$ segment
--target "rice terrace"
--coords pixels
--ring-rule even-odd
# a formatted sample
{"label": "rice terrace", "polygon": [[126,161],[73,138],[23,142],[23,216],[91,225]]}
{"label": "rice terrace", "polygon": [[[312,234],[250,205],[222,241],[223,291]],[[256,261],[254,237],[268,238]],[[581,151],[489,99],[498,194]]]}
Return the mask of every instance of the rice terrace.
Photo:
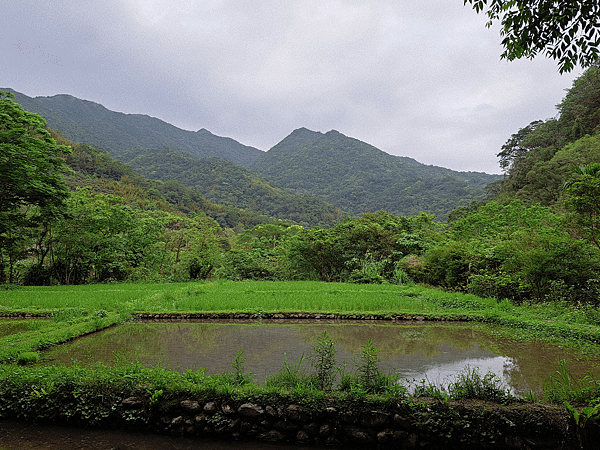
{"label": "rice terrace", "polygon": [[[525,439],[546,443],[548,449],[589,438],[596,413],[585,403],[598,394],[598,357],[600,332],[595,309],[512,304],[413,285],[365,285],[315,282],[207,281],[194,283],[118,284],[11,288],[0,291],[1,339],[2,415],[7,418],[46,423],[135,430],[146,429],[177,436],[286,442],[340,444],[348,438],[366,445],[410,447],[416,441],[428,445],[488,445],[500,448],[525,448]],[[216,353],[205,368],[193,364],[207,349],[218,346],[220,327],[227,327],[229,348]],[[457,354],[445,379],[424,375],[423,367],[433,364],[437,371],[449,361],[434,363],[436,357],[447,353]],[[95,340],[88,352],[71,350],[57,360],[63,346],[82,346],[91,339]],[[258,377],[247,368],[270,358],[274,359]],[[179,329],[178,347],[166,336],[168,326]],[[134,347],[119,333],[109,346],[110,335],[120,331],[134,335]],[[110,355],[102,361],[95,361],[92,356],[108,345]],[[400,375],[410,362],[414,376]],[[157,357],[142,364],[143,357],[157,353]],[[185,354],[176,367],[171,362]],[[486,361],[497,361],[482,371]],[[259,339],[249,337],[249,333],[259,333]],[[355,327],[345,334],[344,327]],[[278,328],[286,331],[273,335]]]}

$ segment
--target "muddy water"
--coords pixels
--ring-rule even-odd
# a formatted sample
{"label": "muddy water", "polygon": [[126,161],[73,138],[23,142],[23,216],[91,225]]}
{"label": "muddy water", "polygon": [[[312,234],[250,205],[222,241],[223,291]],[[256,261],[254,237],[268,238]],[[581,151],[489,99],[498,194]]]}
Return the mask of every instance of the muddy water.
{"label": "muddy water", "polygon": [[379,351],[380,368],[386,372],[400,374],[406,384],[417,384],[422,380],[445,387],[467,368],[478,368],[482,374],[494,371],[516,394],[523,394],[531,390],[540,391],[543,384],[557,368],[560,359],[566,359],[570,370],[576,376],[592,371],[600,375],[600,362],[587,360],[576,352],[537,342],[523,342],[494,337],[494,328],[474,324],[409,322],[405,323],[359,322],[354,323],[346,321],[325,323],[305,322],[262,323],[218,322],[201,321],[196,323],[145,323],[124,325],[82,338],[48,351],[44,356],[49,364],[69,364],[74,360],[91,364],[99,362],[110,364],[120,359],[136,360],[147,366],[166,366],[180,371],[205,368],[207,375],[233,370],[230,363],[242,348],[245,371],[250,371],[258,382],[262,383],[267,376],[277,373],[286,363],[293,365],[303,360],[301,368],[311,371],[309,356],[318,338],[325,332],[336,342],[338,363],[352,373],[355,367],[353,360],[369,339]]}
{"label": "muddy water", "polygon": [[288,445],[281,445],[259,442],[246,442],[201,440],[182,437],[172,437],[149,434],[135,433],[116,430],[93,430],[69,427],[44,426],[8,421],[0,421],[0,450],[31,450],[35,449],[54,450],[200,450],[308,450],[315,447]]}
{"label": "muddy water", "polygon": [[27,331],[30,329],[32,321],[28,320],[16,319],[7,319],[1,320],[0,318],[0,337],[8,336],[9,335]]}

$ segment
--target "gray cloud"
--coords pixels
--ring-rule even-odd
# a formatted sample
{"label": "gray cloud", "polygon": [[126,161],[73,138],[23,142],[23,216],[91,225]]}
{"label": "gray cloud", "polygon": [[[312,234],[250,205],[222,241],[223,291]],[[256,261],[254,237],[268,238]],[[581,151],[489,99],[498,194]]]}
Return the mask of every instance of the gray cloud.
{"label": "gray cloud", "polygon": [[458,1],[434,0],[419,2],[403,0],[267,1],[227,0],[180,1],[136,0],[119,1],[61,0],[43,3],[27,0],[3,4],[3,29],[0,39],[0,84],[30,95],[71,94],[122,112],[148,114],[190,130],[202,128],[266,150],[297,128],[303,126],[320,131],[335,129],[391,153],[458,170],[499,171],[496,154],[510,135],[533,120],[549,118],[577,73],[559,76],[554,62],[539,57],[532,61],[502,62],[498,27],[485,28],[486,19]]}

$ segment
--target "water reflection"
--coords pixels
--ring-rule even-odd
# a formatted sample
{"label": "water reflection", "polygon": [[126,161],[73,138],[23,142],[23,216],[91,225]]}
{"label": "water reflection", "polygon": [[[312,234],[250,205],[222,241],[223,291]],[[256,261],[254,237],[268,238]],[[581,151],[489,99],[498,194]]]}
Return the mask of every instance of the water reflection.
{"label": "water reflection", "polygon": [[482,375],[492,370],[515,392],[523,394],[530,390],[540,390],[543,383],[556,370],[559,359],[566,359],[573,375],[581,375],[598,366],[597,362],[584,360],[575,352],[536,342],[517,342],[492,336],[493,328],[461,323],[356,323],[342,322],[320,323],[239,323],[224,322],[127,324],[82,338],[48,351],[45,357],[56,363],[70,364],[73,359],[93,363],[99,361],[110,364],[119,354],[148,366],[163,365],[179,370],[206,368],[208,375],[232,370],[230,363],[240,349],[244,349],[245,367],[260,382],[283,367],[284,357],[291,364],[305,357],[304,368],[310,370],[310,365],[307,358],[317,340],[325,331],[336,343],[338,364],[347,364],[349,371],[355,367],[352,361],[369,339],[379,349],[380,367],[387,373],[397,373],[408,380],[423,380],[445,386],[467,367],[479,369]]}

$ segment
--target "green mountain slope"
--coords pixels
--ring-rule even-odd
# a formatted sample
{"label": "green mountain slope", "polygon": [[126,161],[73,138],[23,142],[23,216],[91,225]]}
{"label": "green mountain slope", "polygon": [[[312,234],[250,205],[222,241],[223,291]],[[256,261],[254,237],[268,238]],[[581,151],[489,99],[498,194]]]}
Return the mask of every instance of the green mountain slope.
{"label": "green mountain slope", "polygon": [[80,187],[88,187],[95,192],[118,195],[128,203],[144,208],[164,210],[192,216],[205,215],[216,220],[222,228],[233,228],[239,231],[253,227],[258,224],[279,223],[279,220],[248,210],[241,209],[226,205],[218,205],[209,201],[197,191],[176,180],[159,181],[146,178],[133,170],[130,166],[116,160],[108,153],[86,144],[72,142],[51,130],[54,138],[61,144],[72,147],[72,154],[66,156],[67,165],[75,172],[66,176],[66,183],[72,189]]}
{"label": "green mountain slope", "polygon": [[74,142],[83,142],[100,147],[118,159],[123,152],[132,148],[171,148],[185,152],[200,158],[207,157],[217,157],[240,165],[247,166],[254,162],[264,152],[253,147],[243,145],[233,139],[217,136],[204,129],[193,132],[180,129],[159,119],[139,114],[125,114],[112,111],[99,104],[67,95],[57,95],[49,97],[38,97],[32,98],[11,89],[0,89],[14,93],[16,102],[22,105],[26,110],[37,113],[46,119],[49,127],[56,130]]}
{"label": "green mountain slope", "polygon": [[498,180],[501,176],[472,172],[458,172],[439,167],[423,165],[411,158],[392,156],[368,144],[333,131],[324,134],[302,128],[295,131],[259,158],[249,169],[284,187],[316,195],[354,215],[382,210],[398,215],[411,216],[422,211],[435,214],[439,219],[445,219],[450,211],[485,197],[484,186]]}
{"label": "green mountain slope", "polygon": [[[46,118],[49,127],[58,130],[71,141],[88,143],[108,151],[115,159],[129,163],[138,171],[151,178],[163,180],[175,179],[195,189],[212,201],[310,225],[330,226],[342,216],[340,210],[353,215],[384,210],[394,214],[410,216],[423,211],[435,214],[438,219],[445,220],[450,211],[485,197],[484,186],[502,177],[474,172],[458,172],[439,167],[423,165],[411,158],[392,156],[368,144],[333,131],[323,134],[300,128],[266,153],[252,147],[245,146],[232,139],[216,136],[204,129],[194,132],[182,130],[161,120],[144,115],[132,115],[114,112],[96,103],[65,95],[32,98],[15,92],[16,101],[25,108]],[[239,164],[263,177],[256,177],[233,164]]]}
{"label": "green mountain slope", "polygon": [[216,158],[205,158],[199,159],[180,151],[165,149],[135,149],[122,154],[121,159],[139,173],[149,178],[161,180],[176,180],[200,192],[211,202],[259,212],[261,214],[285,220],[291,220],[302,225],[328,227],[332,226],[344,217],[342,211],[318,197],[308,194],[300,194],[273,186],[264,179],[235,164]]}

